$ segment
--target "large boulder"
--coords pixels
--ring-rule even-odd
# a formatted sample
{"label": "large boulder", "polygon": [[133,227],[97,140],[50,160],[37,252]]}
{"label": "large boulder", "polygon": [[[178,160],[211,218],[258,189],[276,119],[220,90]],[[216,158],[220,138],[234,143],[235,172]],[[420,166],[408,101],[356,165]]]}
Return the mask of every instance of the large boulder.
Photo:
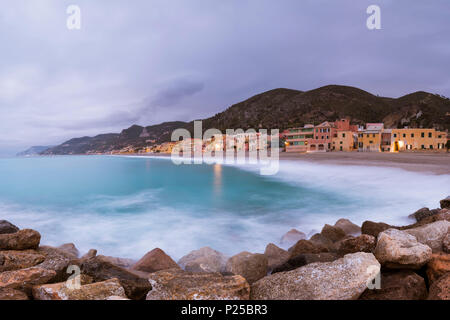
{"label": "large boulder", "polygon": [[132,259],[123,258],[108,256],[98,255],[101,257],[105,260],[108,261],[113,264],[122,268],[128,269],[129,268],[136,264],[136,261]]}
{"label": "large boulder", "polygon": [[85,285],[82,285],[78,288],[71,288],[67,282],[34,286],[32,292],[34,299],[39,300],[105,300],[112,296],[120,297],[126,299],[125,291],[117,278],[104,281]]}
{"label": "large boulder", "polygon": [[450,273],[448,273],[438,279],[430,286],[428,300],[450,300]]}
{"label": "large boulder", "polygon": [[329,252],[328,248],[320,244],[318,244],[308,240],[299,240],[297,243],[288,250],[290,257],[294,257],[305,253],[314,253]]}
{"label": "large boulder", "polygon": [[79,257],[79,251],[73,243],[65,243],[57,248],[63,251],[70,255],[75,259]]}
{"label": "large boulder", "polygon": [[434,251],[432,252],[437,252],[442,251],[442,246],[444,238],[448,233],[450,229],[450,222],[443,220],[444,221],[439,221],[416,228],[407,230],[404,231],[414,236],[415,236],[420,243],[427,245]]}
{"label": "large boulder", "polygon": [[39,246],[41,235],[37,231],[29,229],[23,229],[25,230],[20,230],[14,233],[0,234],[0,250],[18,250],[35,249]]}
{"label": "large boulder", "polygon": [[9,271],[27,268],[35,266],[40,263],[41,263],[45,260],[45,256],[39,253],[34,250],[29,250],[25,251],[0,251],[0,272]]}
{"label": "large boulder", "polygon": [[362,225],[361,230],[362,234],[367,234],[376,237],[378,236],[378,234],[388,229],[393,228],[393,227],[385,223],[379,222],[365,221]]}
{"label": "large boulder", "polygon": [[225,255],[209,247],[205,247],[198,250],[195,250],[184,256],[178,261],[178,265],[182,267],[185,270],[191,272],[224,272],[227,259]]}
{"label": "large boulder", "polygon": [[381,275],[381,288],[367,289],[360,298],[362,300],[421,300],[426,299],[428,294],[425,281],[422,277],[410,270],[402,270],[404,271],[392,272],[383,272]]}
{"label": "large boulder", "polygon": [[0,234],[10,234],[19,231],[19,228],[11,223],[5,220],[0,220]]}
{"label": "large boulder", "polygon": [[395,229],[388,229],[388,230],[381,232],[378,237],[378,241],[374,253],[379,262],[384,266],[388,268],[396,268],[419,269],[431,259],[432,249],[426,245],[419,243],[415,237],[403,231]]}
{"label": "large boulder", "polygon": [[27,293],[31,291],[31,287],[35,285],[43,284],[47,283],[55,277],[55,271],[45,269],[36,267],[29,268],[11,271],[7,271],[0,273],[0,289],[5,288],[22,290],[27,292]]}
{"label": "large boulder", "polygon": [[234,256],[229,259],[226,264],[226,271],[234,274],[243,276],[247,281],[250,284],[266,276],[268,272],[268,260],[266,256],[262,254],[255,254],[248,252],[242,252]]}
{"label": "large boulder", "polygon": [[450,231],[444,238],[442,244],[442,248],[444,252],[449,253],[450,253]]}
{"label": "large boulder", "polygon": [[256,300],[345,300],[358,299],[372,281],[380,272],[380,264],[371,253],[357,253],[347,255],[342,258],[332,262],[318,263],[313,263],[291,271],[273,274],[262,279],[254,283],[251,288],[251,299]]}
{"label": "large boulder", "polygon": [[173,268],[179,268],[175,261],[162,250],[157,248],[144,255],[132,268],[134,270],[141,271],[150,273]]}
{"label": "large boulder", "polygon": [[40,246],[37,250],[38,253],[45,256],[45,260],[40,264],[38,266],[45,269],[55,271],[55,277],[50,282],[61,282],[66,280],[70,276],[67,272],[68,266],[77,264],[77,261],[72,254],[58,248],[53,247],[49,246]]}
{"label": "large boulder", "polygon": [[335,224],[334,226],[341,229],[342,230],[348,235],[352,235],[355,236],[361,234],[361,229],[360,227],[349,220],[347,219],[339,219]]}
{"label": "large boulder", "polygon": [[267,258],[268,260],[268,268],[269,270],[273,270],[274,268],[287,262],[290,256],[289,252],[278,247],[274,244],[270,243],[266,247],[264,254]]}
{"label": "large boulder", "polygon": [[428,217],[430,217],[434,215],[439,213],[439,210],[437,209],[430,210],[430,209],[425,207],[420,209],[411,215],[410,217],[414,218],[417,222],[419,222]]}
{"label": "large boulder", "polygon": [[178,269],[171,269],[150,274],[149,277],[153,289],[147,294],[147,300],[248,300],[250,295],[250,287],[246,280],[241,276],[237,275],[231,276],[224,276],[219,273],[194,273],[188,272]]}
{"label": "large boulder", "polygon": [[81,265],[81,272],[90,276],[97,282],[117,278],[124,289],[127,296],[132,299],[138,300],[143,299],[151,288],[151,286],[147,278],[139,275],[113,264],[105,258],[101,256],[97,256],[83,261]]}
{"label": "large boulder", "polygon": [[325,253],[310,254],[312,253],[301,254],[297,256],[289,258],[285,263],[278,265],[272,270],[272,274],[280,272],[284,272],[293,270],[311,263],[320,262],[329,262],[337,260],[340,256],[335,253],[323,252]]}
{"label": "large boulder", "polygon": [[410,225],[399,227],[394,227],[400,230],[407,230],[416,228],[430,224],[439,221],[449,221],[450,223],[450,209],[440,209],[442,210],[437,210],[438,213],[426,217],[421,220],[420,221]]}
{"label": "large boulder", "polygon": [[442,276],[447,273],[450,273],[450,254],[442,253],[436,253],[438,254],[433,254],[431,260],[428,262],[426,272],[428,279],[430,284]]}
{"label": "large boulder", "polygon": [[450,196],[448,196],[448,197],[440,201],[440,205],[442,209],[450,209]]}
{"label": "large boulder", "polygon": [[336,242],[346,237],[346,234],[341,228],[333,226],[326,224],[323,228],[321,232],[321,235],[333,242]]}
{"label": "large boulder", "polygon": [[322,248],[326,248],[327,251],[331,251],[335,249],[335,246],[334,242],[320,233],[317,233],[310,237],[311,238],[307,241],[311,241],[310,242],[318,247]]}
{"label": "large boulder", "polygon": [[337,246],[337,253],[344,255],[351,253],[362,252],[373,252],[376,245],[376,241],[375,237],[367,234],[362,234],[361,236],[344,239],[339,242]]}
{"label": "large boulder", "polygon": [[6,288],[0,288],[0,301],[7,300],[29,300],[29,299],[26,293],[22,291],[14,289]]}
{"label": "large boulder", "polygon": [[284,235],[283,236],[281,239],[280,244],[284,246],[284,247],[288,246],[287,247],[291,246],[300,240],[306,239],[306,234],[295,229],[292,229]]}

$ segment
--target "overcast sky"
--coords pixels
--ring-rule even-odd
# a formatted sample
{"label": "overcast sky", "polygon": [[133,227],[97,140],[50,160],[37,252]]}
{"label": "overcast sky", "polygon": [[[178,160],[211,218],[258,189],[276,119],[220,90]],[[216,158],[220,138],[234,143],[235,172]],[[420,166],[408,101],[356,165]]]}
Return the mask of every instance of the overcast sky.
{"label": "overcast sky", "polygon": [[[450,0],[444,0],[198,0],[38,0],[13,0],[2,6],[0,13],[0,155],[10,154],[32,145],[59,144],[69,138],[118,131],[133,124],[149,125],[172,120],[191,120],[213,115],[240,101],[258,93],[278,87],[307,90],[330,84],[339,84],[356,86],[375,94],[396,97],[419,90],[450,96]],[[368,30],[366,8],[374,3],[381,7],[382,30]],[[81,30],[68,30],[66,8],[73,3],[81,8]]]}

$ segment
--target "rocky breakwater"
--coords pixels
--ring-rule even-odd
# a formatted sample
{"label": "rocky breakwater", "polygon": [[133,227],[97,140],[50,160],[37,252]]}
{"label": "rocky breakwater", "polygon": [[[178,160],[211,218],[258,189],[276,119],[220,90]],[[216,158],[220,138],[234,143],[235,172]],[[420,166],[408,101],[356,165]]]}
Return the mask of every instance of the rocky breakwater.
{"label": "rocky breakwater", "polygon": [[394,226],[381,222],[366,221],[360,227],[345,219],[340,219],[333,225],[325,225],[321,231],[308,238],[303,232],[293,229],[283,236],[278,244],[269,243],[263,253],[242,252],[230,257],[208,247],[192,251],[176,262],[162,250],[156,247],[137,261],[115,257],[97,255],[97,250],[93,249],[81,256],[74,244],[64,244],[58,247],[40,245],[40,233],[29,229],[22,230],[7,221],[0,221],[0,300],[210,300],[222,299],[231,300],[265,299],[284,300],[320,300],[324,299],[339,300],[357,299],[370,300],[450,300],[450,211],[447,198],[441,202],[441,208],[434,209],[422,208],[410,216],[415,222],[406,226]]}

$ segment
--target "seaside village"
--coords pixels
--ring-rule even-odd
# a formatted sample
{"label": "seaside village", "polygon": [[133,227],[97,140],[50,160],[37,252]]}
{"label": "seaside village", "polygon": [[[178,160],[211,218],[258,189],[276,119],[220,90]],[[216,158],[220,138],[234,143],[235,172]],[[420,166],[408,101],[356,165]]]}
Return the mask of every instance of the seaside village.
{"label": "seaside village", "polygon": [[[363,126],[351,124],[350,119],[341,119],[334,122],[324,122],[318,125],[308,124],[302,127],[290,128],[278,134],[280,151],[290,153],[339,152],[389,152],[393,153],[402,152],[447,152],[449,148],[449,133],[445,131],[440,131],[433,128],[411,128],[393,129],[385,128],[384,123],[368,123]],[[223,135],[222,139],[212,138],[203,140],[197,139],[191,139],[178,142],[167,142],[160,144],[156,144],[155,140],[148,140],[149,146],[137,150],[132,147],[127,147],[121,150],[112,151],[116,154],[139,153],[154,153],[171,154],[174,149],[184,145],[185,149],[187,144],[190,151],[194,152],[201,147],[201,152],[228,151],[231,147],[235,151],[256,151],[262,148],[272,148],[271,140],[275,137],[268,134],[267,141],[260,141],[260,133],[246,133],[242,132],[231,135]]]}

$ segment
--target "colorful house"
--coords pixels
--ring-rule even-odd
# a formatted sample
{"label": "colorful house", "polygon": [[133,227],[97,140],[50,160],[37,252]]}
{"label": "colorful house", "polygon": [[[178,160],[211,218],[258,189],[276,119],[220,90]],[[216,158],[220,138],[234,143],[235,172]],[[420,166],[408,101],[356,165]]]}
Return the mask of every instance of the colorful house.
{"label": "colorful house", "polygon": [[358,150],[361,152],[381,152],[381,147],[382,134],[384,127],[383,123],[366,123],[366,129],[358,132]]}
{"label": "colorful house", "polygon": [[392,129],[391,145],[391,149],[393,152],[414,151],[432,151],[436,150],[441,151],[445,151],[445,146],[447,139],[447,133],[445,132],[436,131],[435,129],[413,128],[405,128],[403,129]]}

